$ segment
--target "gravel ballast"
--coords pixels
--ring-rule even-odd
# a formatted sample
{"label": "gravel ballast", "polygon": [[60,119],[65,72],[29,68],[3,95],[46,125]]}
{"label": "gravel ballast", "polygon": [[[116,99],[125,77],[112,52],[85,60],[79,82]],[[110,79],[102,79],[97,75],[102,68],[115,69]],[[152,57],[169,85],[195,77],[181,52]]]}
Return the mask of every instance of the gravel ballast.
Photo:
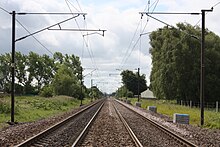
{"label": "gravel ballast", "polygon": [[201,128],[196,126],[181,124],[177,124],[172,122],[172,118],[163,115],[158,113],[153,113],[142,108],[133,106],[125,103],[123,102],[119,102],[121,103],[132,109],[137,112],[150,119],[153,120],[174,132],[179,135],[185,138],[195,144],[199,146],[206,147],[219,147],[220,145],[220,130],[218,129],[213,129]]}
{"label": "gravel ballast", "polygon": [[93,123],[92,127],[90,128],[88,133],[83,142],[81,146],[90,146],[88,147],[94,146],[98,146],[96,147],[102,146],[111,147],[115,146],[119,147],[130,146],[135,146],[135,145],[123,124],[117,114],[112,104],[112,101],[114,100],[107,100],[101,111],[98,115],[96,119]]}
{"label": "gravel ballast", "polygon": [[[157,113],[153,113],[141,108],[136,107],[128,104],[122,103],[125,105],[129,107],[147,117],[161,124],[165,127],[175,132],[181,136],[189,140],[195,144],[199,146],[206,147],[219,147],[220,145],[220,130],[216,129],[207,129],[194,126],[190,125],[186,125],[176,124],[171,122],[172,120],[171,118]],[[9,146],[13,146],[20,143],[26,139],[31,137],[49,127],[69,116],[83,108],[85,106],[78,108],[71,111],[72,112],[65,113],[61,115],[44,119],[38,121],[27,123],[19,123],[19,124],[7,127],[0,130],[0,146],[3,147]],[[104,113],[106,116],[105,120],[109,119],[111,119],[107,117],[112,117],[116,120],[117,120],[114,115],[110,115],[111,113],[114,114],[112,109],[106,110],[102,109],[100,113]],[[113,128],[108,130],[108,134],[110,132],[117,132],[119,130]],[[100,130],[105,129],[100,126]],[[124,141],[119,140],[119,144]],[[100,121],[101,124],[101,120],[97,119],[96,121]],[[120,128],[121,131],[124,128]],[[126,137],[123,139],[126,140]],[[119,135],[117,136],[121,136],[121,134]],[[123,142],[127,142],[129,141],[125,141]],[[110,107],[110,102],[109,105]],[[138,127],[140,126],[135,126]]]}

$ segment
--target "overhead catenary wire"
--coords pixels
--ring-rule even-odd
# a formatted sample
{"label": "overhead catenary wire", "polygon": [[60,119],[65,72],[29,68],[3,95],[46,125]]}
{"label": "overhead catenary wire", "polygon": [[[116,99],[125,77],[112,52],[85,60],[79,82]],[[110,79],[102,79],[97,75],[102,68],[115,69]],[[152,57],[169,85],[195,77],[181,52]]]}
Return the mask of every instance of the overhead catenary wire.
{"label": "overhead catenary wire", "polygon": [[[80,32],[86,46],[88,52],[91,60],[95,69],[98,69],[95,61],[93,58],[93,54],[92,49],[90,52],[89,45],[89,41],[86,41],[86,40],[81,30]],[[66,0],[65,1],[66,3],[70,12],[73,13],[71,8],[69,4],[67,3],[70,1]],[[75,20],[76,24],[79,30],[80,30],[80,27],[76,19]]]}
{"label": "overhead catenary wire", "polygon": [[[43,44],[43,43],[38,40],[34,35],[30,35],[31,34],[33,34],[20,22],[17,18],[16,20],[20,26],[31,36],[35,39],[33,40],[35,40],[46,50],[51,54],[53,55],[53,52],[50,50],[44,45]],[[0,8],[1,9],[8,14],[11,15],[11,13],[5,9],[1,7]]]}
{"label": "overhead catenary wire", "polygon": [[[119,69],[123,69],[124,66],[131,54],[134,50],[136,46],[138,41],[140,40],[140,35],[138,38],[132,48],[131,47],[132,44],[137,33],[139,27],[141,23],[142,17],[141,18],[138,24],[134,34],[130,43],[126,51],[125,55],[122,60],[121,65],[119,68]],[[155,0],[153,4],[151,5],[149,9],[153,7],[154,5],[154,7],[151,13],[153,13],[156,8],[157,4],[158,6],[159,0]],[[148,23],[149,19],[148,19],[142,31],[142,33],[144,32]],[[144,10],[145,12],[146,10],[149,5],[147,5]],[[130,53],[129,51],[130,49]]]}
{"label": "overhead catenary wire", "polygon": [[0,7],[0,9],[9,14],[11,13],[2,7]]}
{"label": "overhead catenary wire", "polygon": [[[220,4],[220,1],[218,2],[211,7],[213,10],[214,8],[215,7]],[[201,22],[202,18],[200,18],[195,25],[197,25]],[[208,14],[208,12],[205,13]]]}
{"label": "overhead catenary wire", "polygon": [[[38,43],[52,55],[55,54],[50,50],[44,45],[33,35],[31,35]],[[26,33],[27,31],[30,35],[31,33],[21,22],[16,19],[16,20],[26,31]]]}

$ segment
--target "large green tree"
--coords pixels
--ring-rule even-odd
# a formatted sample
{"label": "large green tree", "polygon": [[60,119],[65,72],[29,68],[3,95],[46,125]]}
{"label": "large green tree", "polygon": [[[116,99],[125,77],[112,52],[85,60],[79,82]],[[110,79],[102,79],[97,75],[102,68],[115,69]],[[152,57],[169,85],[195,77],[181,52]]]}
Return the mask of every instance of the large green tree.
{"label": "large green tree", "polygon": [[[177,29],[165,27],[157,30],[151,33],[150,38],[150,43],[151,45],[150,52],[152,56],[152,65],[153,65],[150,78],[151,82],[151,87],[156,97],[161,98],[169,99],[190,100],[199,101],[200,77],[200,50],[201,46],[199,37],[196,38],[191,36],[200,36],[201,29],[198,27],[194,27],[188,24],[181,24],[177,24]],[[206,101],[212,101],[218,97],[220,97],[220,93],[215,91],[220,88],[219,79],[220,81],[220,76],[219,72],[220,70],[219,65],[220,55],[219,48],[220,42],[220,38],[210,31],[206,30],[205,65],[206,63],[206,82],[205,93]]]}
{"label": "large green tree", "polygon": [[0,57],[0,85],[1,89],[5,92],[10,92],[10,83],[11,79],[10,81],[11,77],[10,79],[11,73],[10,74],[11,70],[11,57],[9,53],[4,54],[6,55],[1,54]]}
{"label": "large green tree", "polygon": [[56,95],[65,95],[72,96],[78,98],[80,98],[80,89],[81,85],[78,79],[75,74],[74,74],[70,68],[64,64],[62,64],[55,75],[53,83],[53,85],[55,92]]}
{"label": "large green tree", "polygon": [[139,85],[139,94],[145,90],[147,89],[146,81],[144,73],[143,75],[138,75],[138,72],[135,73],[129,70],[124,70],[124,72],[123,70],[121,74],[122,78],[122,81],[126,88],[130,91],[135,95],[138,95],[138,83]]}

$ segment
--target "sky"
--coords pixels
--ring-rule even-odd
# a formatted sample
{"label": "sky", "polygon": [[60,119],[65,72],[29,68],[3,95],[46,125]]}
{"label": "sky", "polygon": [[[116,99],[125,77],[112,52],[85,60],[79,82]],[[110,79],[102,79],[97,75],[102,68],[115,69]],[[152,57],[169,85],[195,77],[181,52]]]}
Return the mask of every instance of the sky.
{"label": "sky", "polygon": [[[137,68],[140,68],[140,74],[146,74],[147,85],[151,84],[149,78],[152,66],[151,63],[151,56],[149,53],[150,46],[149,41],[149,33],[165,26],[164,24],[145,15],[141,16],[140,12],[201,12],[202,9],[209,9],[214,6],[214,11],[206,14],[206,28],[220,36],[220,28],[218,27],[220,23],[220,0],[142,0],[110,0],[106,1],[100,0],[0,0],[0,54],[11,52],[11,16],[3,10],[10,12],[14,11],[19,12],[47,12],[86,13],[85,18],[81,15],[60,25],[61,29],[79,29],[106,30],[103,37],[102,31],[90,31],[92,32],[46,30],[36,34],[25,39],[16,42],[16,51],[26,54],[32,51],[42,55],[45,54],[52,56],[53,53],[58,52],[65,54],[73,54],[80,57],[84,70],[83,72],[85,85],[90,88],[92,79],[92,84],[97,86],[103,92],[110,93],[116,91],[122,84],[120,73],[124,70],[130,70],[137,73]],[[22,26],[32,33],[60,22],[74,16],[72,15],[16,15],[16,40],[29,34]],[[152,16],[174,26],[180,22],[201,26],[201,15],[160,15],[152,14]],[[60,26],[55,26],[51,29],[58,29]]]}

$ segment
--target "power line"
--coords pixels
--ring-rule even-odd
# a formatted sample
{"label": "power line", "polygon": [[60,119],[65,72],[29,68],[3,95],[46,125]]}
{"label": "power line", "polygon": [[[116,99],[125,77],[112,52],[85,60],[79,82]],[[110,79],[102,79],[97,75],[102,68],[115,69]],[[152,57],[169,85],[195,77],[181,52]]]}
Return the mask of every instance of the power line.
{"label": "power line", "polygon": [[[137,41],[141,40],[140,39],[140,35],[139,37],[132,48],[130,52],[129,54],[129,52],[131,45],[133,42],[136,35],[138,29],[141,22],[141,20],[140,20],[134,34],[127,50],[126,51],[125,55],[122,60],[121,65],[122,66],[118,69],[122,69],[125,64],[130,56],[134,49],[137,44]],[[149,2],[148,0],[148,4],[145,8],[144,11],[146,11],[148,5],[149,9],[154,6],[154,7],[151,13],[153,13],[156,8],[156,7],[159,2],[159,0],[157,0],[150,6],[149,7]],[[143,31],[142,29],[142,33],[144,32],[149,20],[147,20],[147,23],[145,25]],[[142,20],[142,17],[141,18]]]}
{"label": "power line", "polygon": [[65,0],[65,1],[69,8],[69,4],[68,6],[67,2],[71,4],[70,5],[77,11],[80,12],[69,0]]}
{"label": "power line", "polygon": [[[86,47],[88,51],[89,55],[94,67],[97,69],[98,69],[96,63],[93,58],[93,54],[92,49],[90,52],[89,47],[89,42],[85,40],[84,35],[83,36],[82,31],[80,31],[81,34],[84,41],[86,45]],[[71,13],[73,13],[68,3],[67,4],[67,0],[65,0],[68,7]],[[75,20],[76,24],[79,30],[80,30],[80,27],[76,19]],[[85,21],[85,18],[84,19]]]}
{"label": "power line", "polygon": [[11,13],[2,7],[0,7],[0,9],[9,14]]}
{"label": "power line", "polygon": [[[31,35],[40,45],[50,53],[53,55],[53,52],[51,51],[44,45],[33,35]],[[30,36],[31,32],[17,19],[16,20],[24,30],[28,33],[29,33]],[[5,12],[9,14],[12,14],[10,12],[5,9],[1,7],[0,8],[1,9]]]}
{"label": "power line", "polygon": [[[218,5],[220,4],[220,2],[217,3],[211,7],[212,9]],[[201,22],[202,18],[200,18],[195,25],[197,25]],[[205,13],[208,14],[208,12]]]}
{"label": "power line", "polygon": [[32,34],[20,21],[16,19],[16,20],[26,31],[27,33],[28,31],[29,35],[33,37],[40,45],[50,53],[53,55],[53,52],[51,51],[44,45],[33,35]]}
{"label": "power line", "polygon": [[83,12],[81,7],[78,1],[78,0],[75,1],[77,2],[79,9],[80,7],[81,12]]}

